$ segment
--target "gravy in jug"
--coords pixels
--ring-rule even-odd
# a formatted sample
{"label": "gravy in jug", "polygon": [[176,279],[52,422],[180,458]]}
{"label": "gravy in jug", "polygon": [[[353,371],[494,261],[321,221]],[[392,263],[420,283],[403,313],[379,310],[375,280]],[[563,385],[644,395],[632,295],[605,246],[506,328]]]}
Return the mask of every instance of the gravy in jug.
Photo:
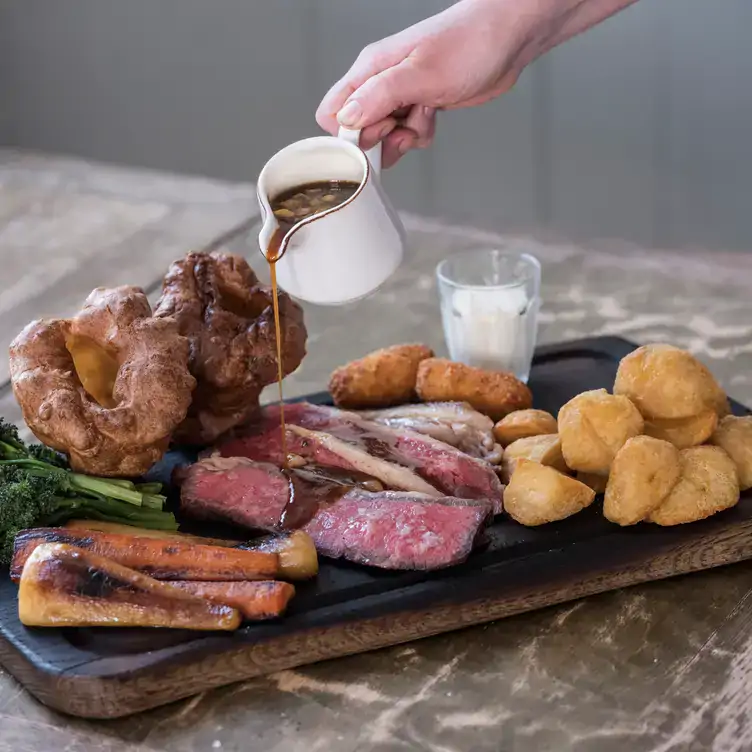
{"label": "gravy in jug", "polygon": [[298,222],[314,215],[343,204],[355,194],[360,186],[360,182],[350,181],[331,180],[304,184],[285,191],[279,195],[270,202],[272,210],[279,224],[282,236]]}

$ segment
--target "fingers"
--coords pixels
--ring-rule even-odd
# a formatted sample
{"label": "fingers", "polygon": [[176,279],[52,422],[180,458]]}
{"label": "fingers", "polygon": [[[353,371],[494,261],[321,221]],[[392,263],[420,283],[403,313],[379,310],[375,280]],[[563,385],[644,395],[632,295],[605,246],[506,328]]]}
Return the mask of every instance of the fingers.
{"label": "fingers", "polygon": [[417,148],[426,148],[432,143],[435,131],[436,115],[436,110],[430,107],[419,105],[413,107],[403,125],[415,134]]}
{"label": "fingers", "polygon": [[[404,56],[404,52],[389,40],[385,40],[375,45],[366,47],[360,54],[348,72],[339,81],[334,84],[324,97],[316,112],[316,120],[323,129],[333,135],[337,134],[340,124],[337,119],[337,115],[354,92],[358,90],[367,80],[381,71],[399,63]],[[375,125],[377,121],[373,120],[369,125]]]}
{"label": "fingers", "polygon": [[397,128],[385,138],[382,144],[382,168],[387,169],[395,164],[409,151],[415,147],[416,139],[415,135],[412,131],[402,128]]}
{"label": "fingers", "polygon": [[393,166],[407,153],[414,148],[422,149],[430,146],[434,138],[436,119],[436,110],[421,106],[414,106],[406,119],[390,132],[383,141],[382,162],[382,167],[387,168]]}
{"label": "fingers", "polygon": [[384,119],[400,108],[411,106],[423,100],[425,82],[411,59],[407,58],[398,64],[372,76],[351,94],[337,115],[337,119],[340,125],[353,129],[364,128]]}
{"label": "fingers", "polygon": [[361,149],[368,150],[383,140],[397,128],[399,139],[394,139],[400,141],[409,137],[413,148],[426,148],[432,143],[435,131],[436,111],[432,108],[417,105],[411,108],[402,108],[394,112],[392,116],[362,130],[360,140]]}
{"label": "fingers", "polygon": [[386,138],[397,126],[397,120],[393,117],[389,117],[373,125],[363,129],[361,133],[359,145],[364,150],[368,150]]}
{"label": "fingers", "polygon": [[365,150],[383,142],[382,165],[388,167],[394,164],[410,149],[428,147],[434,137],[436,110],[418,103],[431,100],[430,77],[422,74],[409,54],[395,55],[392,61],[388,50],[366,48],[346,76],[334,85],[323,99],[315,115],[319,125],[334,136],[341,126],[361,130],[360,146]]}

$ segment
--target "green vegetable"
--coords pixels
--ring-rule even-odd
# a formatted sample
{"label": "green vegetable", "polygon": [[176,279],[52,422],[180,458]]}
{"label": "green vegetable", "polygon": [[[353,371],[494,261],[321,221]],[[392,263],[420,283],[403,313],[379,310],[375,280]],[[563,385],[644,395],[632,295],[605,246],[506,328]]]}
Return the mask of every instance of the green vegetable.
{"label": "green vegetable", "polygon": [[35,526],[56,525],[73,518],[102,520],[146,528],[175,531],[178,526],[173,514],[163,511],[165,497],[159,494],[162,486],[153,483],[137,485],[129,481],[92,477],[70,471],[63,457],[47,447],[40,445],[27,446],[20,439],[17,428],[0,418],[0,563],[9,563],[12,555],[14,537],[21,530]]}

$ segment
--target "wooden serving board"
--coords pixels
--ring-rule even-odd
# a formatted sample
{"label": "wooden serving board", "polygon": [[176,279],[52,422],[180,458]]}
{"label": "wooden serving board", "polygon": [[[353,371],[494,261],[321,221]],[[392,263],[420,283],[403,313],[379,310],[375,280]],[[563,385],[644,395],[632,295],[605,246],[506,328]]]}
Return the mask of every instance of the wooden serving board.
{"label": "wooden serving board", "polygon": [[[671,528],[643,525],[622,529],[604,520],[599,503],[567,520],[533,530],[501,518],[490,529],[491,543],[460,566],[434,573],[392,572],[323,560],[318,579],[300,586],[289,615],[277,622],[250,626],[232,634],[199,634],[174,630],[79,629],[27,629],[18,622],[16,586],[0,571],[0,661],[39,701],[68,714],[90,718],[111,718],[135,713],[229,683],[271,672],[412,640],[642,582],[674,576],[752,558],[752,494],[748,491],[736,507],[702,522]],[[612,386],[618,360],[635,347],[622,339],[603,338],[539,348],[530,379],[537,407],[554,412],[566,401],[582,390]],[[739,405],[732,405],[738,415],[750,412]],[[311,400],[324,401],[327,395],[316,395]]]}

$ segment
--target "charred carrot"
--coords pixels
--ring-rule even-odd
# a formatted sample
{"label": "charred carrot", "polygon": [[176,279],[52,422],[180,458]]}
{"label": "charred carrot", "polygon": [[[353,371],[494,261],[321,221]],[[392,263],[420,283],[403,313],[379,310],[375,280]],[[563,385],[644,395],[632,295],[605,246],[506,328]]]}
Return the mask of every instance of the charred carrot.
{"label": "charred carrot", "polygon": [[69,626],[74,627],[104,626],[176,628],[198,630],[235,630],[242,619],[238,610],[226,604],[219,604],[197,597],[95,554],[69,545],[45,543],[37,546],[27,560],[20,579],[19,596],[19,619],[26,626],[49,627]]}
{"label": "charred carrot", "polygon": [[246,550],[264,551],[277,553],[280,558],[280,568],[279,577],[286,580],[305,580],[316,576],[319,568],[316,548],[312,538],[302,530],[293,530],[295,531],[266,536],[236,545]]}
{"label": "charred carrot", "polygon": [[112,560],[128,568],[137,570],[159,580],[237,581],[250,580],[266,580],[274,578],[279,569],[279,556],[273,553],[226,548],[153,538],[99,532],[95,531],[80,532],[64,528],[38,528],[23,531],[16,536],[10,577],[16,582],[20,577],[25,563],[36,547],[44,543],[63,543],[83,549]]}
{"label": "charred carrot", "polygon": [[165,583],[218,605],[226,605],[236,609],[240,612],[244,620],[253,621],[275,618],[282,615],[295,592],[294,586],[288,583],[275,581],[231,582],[203,582],[169,581]]}
{"label": "charred carrot", "polygon": [[312,539],[306,532],[299,530],[268,535],[245,541],[209,538],[205,538],[187,533],[163,531],[130,527],[126,525],[94,520],[70,520],[64,527],[80,531],[94,530],[102,532],[133,535],[224,547],[237,547],[241,549],[277,553],[280,558],[280,569],[276,576],[286,580],[303,580],[313,578],[318,572],[318,561],[316,549]]}
{"label": "charred carrot", "polygon": [[166,539],[198,544],[227,547],[235,547],[244,541],[211,538],[175,531],[156,530],[123,524],[97,520],[81,519],[72,519],[65,523],[65,529],[80,531],[94,531],[143,537]]}

